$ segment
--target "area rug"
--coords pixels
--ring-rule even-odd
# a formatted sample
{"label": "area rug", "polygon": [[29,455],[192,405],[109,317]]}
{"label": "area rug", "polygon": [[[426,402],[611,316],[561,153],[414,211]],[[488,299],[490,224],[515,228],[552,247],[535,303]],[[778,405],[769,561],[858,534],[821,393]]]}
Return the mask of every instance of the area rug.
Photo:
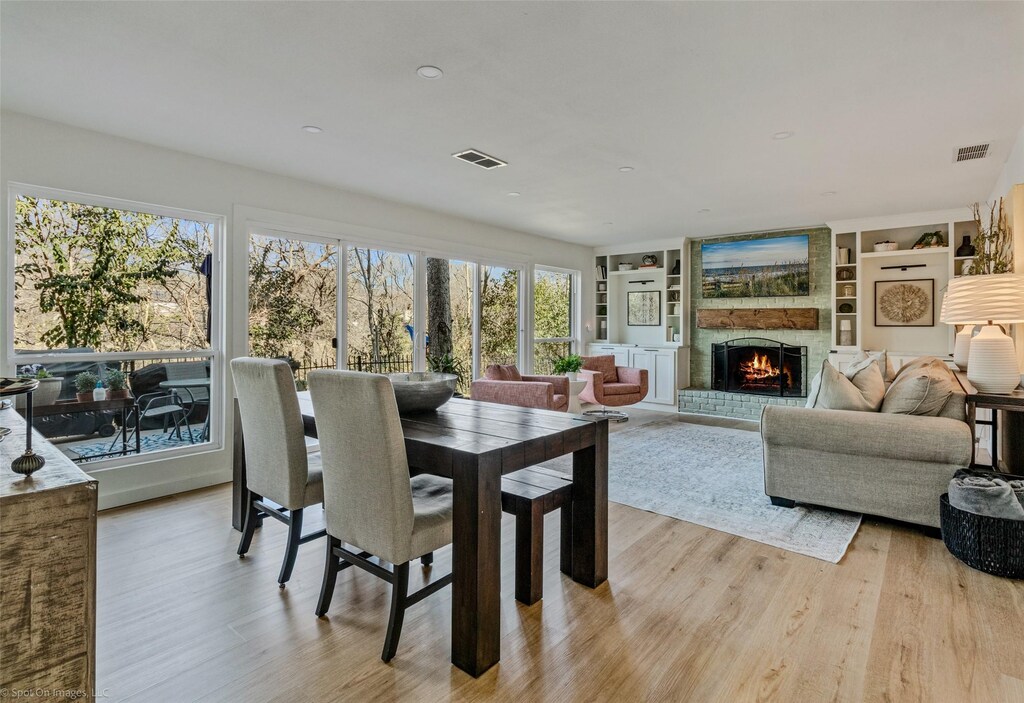
{"label": "area rug", "polygon": [[[841,561],[861,522],[861,515],[835,510],[800,506],[790,509],[773,506],[764,491],[762,451],[759,433],[685,422],[674,418],[640,425],[612,433],[609,439],[609,499],[615,502],[675,518],[834,563]],[[571,472],[571,457],[564,457],[544,465],[566,473]]]}
{"label": "area rug", "polygon": [[[183,433],[183,438],[179,439],[172,434],[143,434],[140,441],[141,453],[146,453],[190,445],[187,435]],[[95,456],[119,451],[121,447],[120,436],[116,440],[112,437],[102,441],[93,443],[67,446],[65,449],[75,453],[84,460],[98,457]],[[134,455],[134,436],[130,436],[128,444],[129,451]],[[105,455],[98,458],[110,458]]]}

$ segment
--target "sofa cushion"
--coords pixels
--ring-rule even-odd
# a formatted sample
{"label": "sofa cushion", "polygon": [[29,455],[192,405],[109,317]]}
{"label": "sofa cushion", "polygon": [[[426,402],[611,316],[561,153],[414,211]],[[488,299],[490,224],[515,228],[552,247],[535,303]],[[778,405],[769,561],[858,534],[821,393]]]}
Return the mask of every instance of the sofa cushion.
{"label": "sofa cushion", "polygon": [[883,413],[938,416],[958,386],[955,378],[950,370],[939,360],[934,358],[916,360],[902,369],[900,373],[887,390],[881,409]]}
{"label": "sofa cushion", "polygon": [[887,350],[884,350],[867,352],[863,351],[859,351],[851,362],[851,366],[859,363],[865,360],[872,360],[877,362],[885,383],[891,383],[895,378],[897,374],[891,360],[887,354]]}
{"label": "sofa cushion", "polygon": [[605,383],[603,386],[603,391],[605,396],[620,395],[638,395],[640,392],[640,387],[638,384],[620,383]]}
{"label": "sofa cushion", "polygon": [[884,384],[879,366],[872,362],[865,364],[855,375],[857,384],[835,368],[827,360],[822,363],[821,371],[812,383],[812,393],[808,400],[808,406],[819,409],[844,410],[871,412],[876,412],[884,397]]}
{"label": "sofa cushion", "polygon": [[599,356],[584,357],[584,369],[601,372],[605,384],[616,383],[618,379],[614,355],[603,355]]}
{"label": "sofa cushion", "polygon": [[515,365],[509,365],[491,364],[485,368],[484,378],[488,380],[507,381],[521,381],[522,377],[519,371]]}

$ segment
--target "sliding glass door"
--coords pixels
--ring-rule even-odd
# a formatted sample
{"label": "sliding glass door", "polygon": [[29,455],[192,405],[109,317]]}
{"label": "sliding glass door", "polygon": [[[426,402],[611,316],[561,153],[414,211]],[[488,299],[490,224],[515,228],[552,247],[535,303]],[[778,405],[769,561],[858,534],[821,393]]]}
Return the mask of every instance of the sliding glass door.
{"label": "sliding glass door", "polygon": [[301,239],[292,234],[251,234],[249,253],[249,346],[252,356],[280,358],[288,361],[292,367],[299,387],[304,387],[308,371],[315,368],[334,368],[338,366],[337,354],[339,257],[340,246],[336,243]]}
{"label": "sliding glass door", "polygon": [[346,366],[351,370],[385,373],[413,371],[417,330],[416,309],[416,255],[369,248],[353,247],[348,249],[347,275]]}

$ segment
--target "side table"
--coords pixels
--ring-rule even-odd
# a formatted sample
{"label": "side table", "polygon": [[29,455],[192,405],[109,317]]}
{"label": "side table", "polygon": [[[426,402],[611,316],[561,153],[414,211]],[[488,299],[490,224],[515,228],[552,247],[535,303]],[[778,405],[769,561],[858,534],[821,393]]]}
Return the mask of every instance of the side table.
{"label": "side table", "polygon": [[582,414],[582,407],[580,399],[580,393],[587,386],[587,381],[581,380],[569,381],[569,395],[567,412],[571,414]]}
{"label": "side table", "polygon": [[[1017,414],[1011,421],[1018,431],[1024,420],[1024,395],[1024,388],[1019,387],[1009,394],[995,394],[978,391],[970,382],[964,372],[956,372],[956,376],[967,394],[967,407],[968,421],[974,439],[976,424],[991,426],[991,445],[992,469],[1000,472],[999,448],[1000,412]],[[1024,461],[1019,457],[1011,457],[1007,467],[1011,473],[1024,473]],[[992,410],[992,420],[977,420],[976,411],[980,408]],[[1010,432],[1004,432],[1004,440],[1010,441]],[[972,467],[978,467],[976,458],[972,458]]]}

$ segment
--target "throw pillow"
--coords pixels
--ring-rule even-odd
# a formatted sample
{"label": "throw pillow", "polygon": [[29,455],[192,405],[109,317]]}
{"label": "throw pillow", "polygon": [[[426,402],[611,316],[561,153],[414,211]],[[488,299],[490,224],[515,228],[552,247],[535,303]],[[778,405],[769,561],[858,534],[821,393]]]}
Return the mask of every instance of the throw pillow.
{"label": "throw pillow", "polygon": [[877,410],[884,396],[884,384],[878,365],[872,362],[864,366],[855,376],[858,380],[858,384],[833,367],[827,360],[822,363],[821,371],[812,383],[812,390],[807,406],[819,409],[848,410],[866,412],[873,412]]}
{"label": "throw pillow", "polygon": [[852,366],[866,360],[872,360],[877,362],[882,373],[884,382],[889,383],[893,381],[897,375],[892,362],[888,357],[887,350],[883,350],[870,352],[859,351],[851,363]]}
{"label": "throw pillow", "polygon": [[903,369],[899,375],[886,392],[880,411],[886,413],[931,416],[938,416],[954,391],[955,378],[946,366],[936,358],[929,363],[925,363],[909,369]]}

